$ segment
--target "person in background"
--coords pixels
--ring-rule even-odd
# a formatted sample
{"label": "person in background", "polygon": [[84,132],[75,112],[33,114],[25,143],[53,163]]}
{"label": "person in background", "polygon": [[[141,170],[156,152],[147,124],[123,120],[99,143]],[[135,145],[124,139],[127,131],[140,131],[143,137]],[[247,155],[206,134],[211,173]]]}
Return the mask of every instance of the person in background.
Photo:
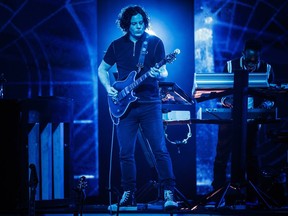
{"label": "person in background", "polygon": [[[262,47],[260,41],[254,39],[246,40],[242,53],[242,57],[227,61],[224,67],[224,73],[233,73],[233,71],[241,71],[245,70],[251,73],[261,73],[266,72],[267,74],[268,83],[272,83],[274,78],[272,66],[261,59],[261,49]],[[234,136],[233,132],[233,128],[231,124],[220,124],[218,132],[218,141],[216,149],[216,153],[213,170],[213,178],[212,185],[214,190],[216,190],[227,185],[226,172],[227,168],[227,164],[230,159],[231,155]],[[259,178],[260,174],[259,163],[257,155],[257,138],[260,125],[253,123],[247,123],[247,130],[246,153],[246,168],[247,178],[256,185],[259,183]],[[274,105],[273,101],[267,100],[262,98],[258,98],[248,95],[248,109],[255,108],[262,108],[271,109]],[[221,107],[233,108],[233,96],[229,95],[229,96],[221,98]],[[246,202],[257,202],[257,199],[251,191],[247,190],[247,195]]]}
{"label": "person in background", "polygon": [[[119,210],[137,210],[137,204],[135,199],[136,183],[136,168],[134,154],[138,130],[141,129],[144,135],[148,140],[156,160],[156,166],[158,173],[158,179],[163,192],[164,206],[165,210],[177,208],[179,204],[174,200],[175,178],[171,158],[166,146],[162,115],[162,107],[159,90],[158,81],[164,79],[169,75],[165,64],[159,68],[156,64],[165,58],[165,50],[164,45],[161,39],[154,35],[149,35],[146,31],[149,27],[150,23],[150,19],[142,7],[137,5],[129,5],[121,10],[117,20],[117,24],[124,33],[121,37],[111,42],[103,59],[98,68],[98,73],[99,79],[106,90],[109,97],[117,97],[119,90],[115,86],[110,84],[109,71],[112,66],[116,64],[118,72],[116,82],[124,82],[132,71],[137,71],[136,79],[147,72],[149,75],[134,91],[137,100],[129,105],[124,114],[120,116],[118,124],[116,126],[117,136],[120,150],[119,154],[121,173],[121,185],[123,189],[123,194],[119,204]],[[141,48],[144,42],[148,42],[147,50],[145,54],[144,62],[139,65]],[[118,204],[113,204],[108,207],[108,210],[116,211]]]}

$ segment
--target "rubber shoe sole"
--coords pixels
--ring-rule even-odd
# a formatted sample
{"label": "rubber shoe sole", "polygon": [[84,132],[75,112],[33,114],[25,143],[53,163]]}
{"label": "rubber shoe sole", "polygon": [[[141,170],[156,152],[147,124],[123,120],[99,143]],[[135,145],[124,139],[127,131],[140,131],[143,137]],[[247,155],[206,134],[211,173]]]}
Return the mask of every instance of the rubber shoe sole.
{"label": "rubber shoe sole", "polygon": [[167,210],[173,210],[178,208],[178,203],[173,201],[166,201],[164,205],[164,209]]}
{"label": "rubber shoe sole", "polygon": [[[137,211],[138,207],[137,209],[137,206],[120,206],[119,209],[119,211]],[[117,206],[118,208],[117,204],[112,204],[114,205],[108,206],[108,211],[116,212],[117,210]]]}

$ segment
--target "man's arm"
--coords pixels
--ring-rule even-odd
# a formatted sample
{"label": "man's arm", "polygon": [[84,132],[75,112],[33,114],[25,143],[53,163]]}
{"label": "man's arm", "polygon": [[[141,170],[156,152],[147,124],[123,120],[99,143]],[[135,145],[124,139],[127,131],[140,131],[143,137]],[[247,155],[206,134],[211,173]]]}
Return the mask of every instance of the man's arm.
{"label": "man's arm", "polygon": [[112,66],[108,64],[107,64],[103,59],[98,68],[98,76],[100,81],[106,90],[109,96],[116,96],[118,92],[116,89],[111,86],[110,82],[109,71]]}
{"label": "man's arm", "polygon": [[[265,98],[260,105],[259,108],[270,109],[272,109],[274,106],[275,102],[273,100],[269,99],[267,99]],[[266,63],[267,65],[268,81],[269,85],[273,83],[274,81],[274,73],[273,68],[270,64]]]}
{"label": "man's arm", "polygon": [[269,64],[267,64],[268,79],[268,83],[270,84],[274,82],[274,74],[273,67]]}
{"label": "man's arm", "polygon": [[[233,95],[227,95],[229,96],[222,97],[220,101],[221,105],[224,107],[229,108],[233,108]],[[225,64],[224,68],[223,69],[223,73],[229,73],[231,72],[232,66],[230,65],[232,65],[231,61],[227,61]],[[229,71],[230,69],[230,72]]]}

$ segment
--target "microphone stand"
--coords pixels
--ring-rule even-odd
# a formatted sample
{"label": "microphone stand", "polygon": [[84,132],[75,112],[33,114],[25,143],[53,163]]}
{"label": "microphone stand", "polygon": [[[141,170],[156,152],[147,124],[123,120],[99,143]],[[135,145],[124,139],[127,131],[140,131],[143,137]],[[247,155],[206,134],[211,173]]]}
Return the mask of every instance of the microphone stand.
{"label": "microphone stand", "polygon": [[234,71],[234,95],[232,115],[233,120],[234,136],[234,141],[232,146],[231,163],[231,184],[238,186],[246,182],[246,151],[247,129],[247,112],[248,84],[249,72],[245,70]]}
{"label": "microphone stand", "polygon": [[[249,73],[246,69],[241,71],[234,71],[234,101],[232,114],[233,118],[234,140],[232,147],[231,170],[231,185],[239,192],[240,197],[244,198],[240,204],[246,207],[245,199],[247,198],[247,187],[252,187],[253,191],[268,209],[270,209],[274,206],[278,206],[278,204],[251,182],[247,177],[246,168],[246,156],[247,128],[247,114],[248,94],[249,90],[248,86],[249,80]],[[244,190],[242,189],[244,185]]]}
{"label": "microphone stand", "polygon": [[36,170],[36,166],[34,164],[30,164],[29,167],[31,171],[30,174],[29,186],[30,188],[29,206],[29,216],[35,216],[35,200],[36,190],[38,183],[38,178]]}

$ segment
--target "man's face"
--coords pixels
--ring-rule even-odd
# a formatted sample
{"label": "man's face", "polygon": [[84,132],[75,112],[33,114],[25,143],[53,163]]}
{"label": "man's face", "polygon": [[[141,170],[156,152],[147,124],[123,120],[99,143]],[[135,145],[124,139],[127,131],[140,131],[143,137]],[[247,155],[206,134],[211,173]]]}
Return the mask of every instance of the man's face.
{"label": "man's face", "polygon": [[244,64],[246,68],[249,72],[256,70],[260,60],[260,52],[258,51],[253,50],[249,49],[248,49],[243,52],[244,58]]}
{"label": "man's face", "polygon": [[137,38],[141,37],[145,30],[145,26],[142,15],[140,14],[136,14],[138,15],[132,16],[131,20],[130,29],[129,27],[130,36],[136,39],[139,39]]}

